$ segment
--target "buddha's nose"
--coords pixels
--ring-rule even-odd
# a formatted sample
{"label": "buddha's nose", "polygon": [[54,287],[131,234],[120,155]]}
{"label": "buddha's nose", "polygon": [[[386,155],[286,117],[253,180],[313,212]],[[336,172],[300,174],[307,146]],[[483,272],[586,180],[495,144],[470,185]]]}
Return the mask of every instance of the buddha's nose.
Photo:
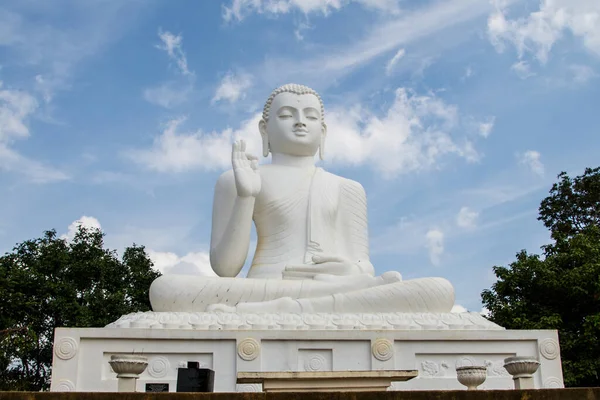
{"label": "buddha's nose", "polygon": [[299,117],[299,118],[294,125],[295,128],[306,128],[306,124],[302,118],[303,117]]}

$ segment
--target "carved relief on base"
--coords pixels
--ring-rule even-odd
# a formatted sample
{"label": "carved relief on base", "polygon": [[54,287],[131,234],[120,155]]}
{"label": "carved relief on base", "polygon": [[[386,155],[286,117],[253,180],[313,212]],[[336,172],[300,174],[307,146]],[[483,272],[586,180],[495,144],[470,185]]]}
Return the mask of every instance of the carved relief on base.
{"label": "carved relief on base", "polygon": [[151,359],[147,368],[148,374],[154,378],[162,378],[168,375],[169,370],[170,368],[170,364],[166,357],[159,356]]}
{"label": "carved relief on base", "polygon": [[390,340],[381,338],[375,340],[372,345],[372,353],[375,358],[381,361],[386,361],[392,358],[394,354],[394,348],[393,344]]}
{"label": "carved relief on base", "polygon": [[552,360],[556,359],[559,355],[559,345],[557,341],[553,339],[548,338],[541,341],[539,345],[539,350],[542,356],[548,360]]}
{"label": "carved relief on base", "polygon": [[543,388],[554,389],[559,388],[563,388],[564,386],[562,382],[559,378],[555,377],[550,377],[546,379],[545,379],[543,383]]}
{"label": "carved relief on base", "polygon": [[510,375],[504,367],[504,361],[502,360],[497,360],[495,361],[491,360],[485,360],[484,364],[487,368],[488,376],[506,377],[510,377]]}
{"label": "carved relief on base", "polygon": [[262,388],[260,384],[237,384],[236,387],[236,391],[239,392],[262,392]]}
{"label": "carved relief on base", "polygon": [[258,341],[252,338],[247,338],[242,340],[238,343],[237,350],[238,356],[244,360],[249,361],[253,360],[257,358],[260,352],[260,345]]}
{"label": "carved relief on base", "polygon": [[443,361],[439,363],[434,361],[429,360],[421,361],[421,372],[420,376],[424,378],[429,378],[445,376],[446,372],[449,368],[448,362]]}
{"label": "carved relief on base", "polygon": [[72,381],[65,379],[61,379],[58,383],[55,388],[55,391],[62,392],[70,392],[75,391],[75,385]]}
{"label": "carved relief on base", "polygon": [[[511,377],[504,367],[504,355],[496,355],[492,358],[483,359],[475,356],[455,355],[456,359],[451,355],[446,355],[444,360],[441,356],[430,355],[431,358],[420,361],[419,365],[420,377],[425,378],[432,378],[448,376],[453,376],[456,369],[458,368],[472,366],[483,366],[487,368],[487,377],[508,378]],[[449,368],[452,364],[455,368]]]}
{"label": "carved relief on base", "polygon": [[63,337],[58,341],[54,347],[54,352],[57,357],[63,360],[68,360],[74,357],[78,350],[78,343],[74,338],[70,337]]}
{"label": "carved relief on base", "polygon": [[333,353],[332,349],[298,349],[298,371],[305,371],[314,372],[319,371],[333,371]]}

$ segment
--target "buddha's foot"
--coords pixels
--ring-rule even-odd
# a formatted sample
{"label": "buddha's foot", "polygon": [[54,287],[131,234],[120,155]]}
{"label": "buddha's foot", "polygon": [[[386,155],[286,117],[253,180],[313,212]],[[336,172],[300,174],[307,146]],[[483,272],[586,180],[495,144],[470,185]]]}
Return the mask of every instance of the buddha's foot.
{"label": "buddha's foot", "polygon": [[254,313],[276,313],[280,312],[293,313],[302,313],[302,308],[299,302],[289,297],[285,297],[283,298],[261,302],[250,302],[240,303],[236,306],[230,306],[223,304],[213,304],[207,307],[206,311],[209,312]]}
{"label": "buddha's foot", "polygon": [[285,297],[277,299],[263,302],[251,302],[238,304],[237,308],[238,312],[247,313],[274,313],[281,312],[298,313],[302,312],[302,308],[299,302],[289,297]]}
{"label": "buddha's foot", "polygon": [[386,284],[400,282],[402,281],[402,276],[399,272],[395,271],[389,271],[384,273],[378,278],[381,278],[383,284]]}
{"label": "buddha's foot", "polygon": [[223,304],[219,303],[217,304],[213,304],[208,306],[206,309],[207,312],[223,312],[234,313],[238,310],[236,306],[230,306]]}

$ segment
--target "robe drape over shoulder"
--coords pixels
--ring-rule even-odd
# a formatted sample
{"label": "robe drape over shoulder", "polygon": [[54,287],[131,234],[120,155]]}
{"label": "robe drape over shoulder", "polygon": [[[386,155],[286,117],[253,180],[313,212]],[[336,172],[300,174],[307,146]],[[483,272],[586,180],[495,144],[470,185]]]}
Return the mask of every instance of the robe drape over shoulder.
{"label": "robe drape over shoulder", "polygon": [[303,264],[312,263],[312,257],[321,253],[343,256],[354,262],[361,260],[365,263],[369,261],[366,198],[361,184],[329,173],[320,168],[316,168],[298,183],[297,188],[290,193],[265,203],[257,202],[253,217],[256,225],[258,241],[251,269],[248,278],[280,278],[283,270],[287,264]]}

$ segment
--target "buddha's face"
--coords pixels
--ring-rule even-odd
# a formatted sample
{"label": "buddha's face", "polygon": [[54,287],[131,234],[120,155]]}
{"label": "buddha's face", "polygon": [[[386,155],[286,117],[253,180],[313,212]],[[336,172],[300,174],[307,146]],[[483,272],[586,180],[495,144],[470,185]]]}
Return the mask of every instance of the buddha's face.
{"label": "buddha's face", "polygon": [[275,96],[272,102],[267,123],[261,120],[260,128],[263,140],[267,139],[272,153],[279,153],[297,156],[314,156],[318,149],[326,132],[321,113],[321,106],[317,97],[312,94],[306,94],[300,95],[288,92],[284,92]]}

